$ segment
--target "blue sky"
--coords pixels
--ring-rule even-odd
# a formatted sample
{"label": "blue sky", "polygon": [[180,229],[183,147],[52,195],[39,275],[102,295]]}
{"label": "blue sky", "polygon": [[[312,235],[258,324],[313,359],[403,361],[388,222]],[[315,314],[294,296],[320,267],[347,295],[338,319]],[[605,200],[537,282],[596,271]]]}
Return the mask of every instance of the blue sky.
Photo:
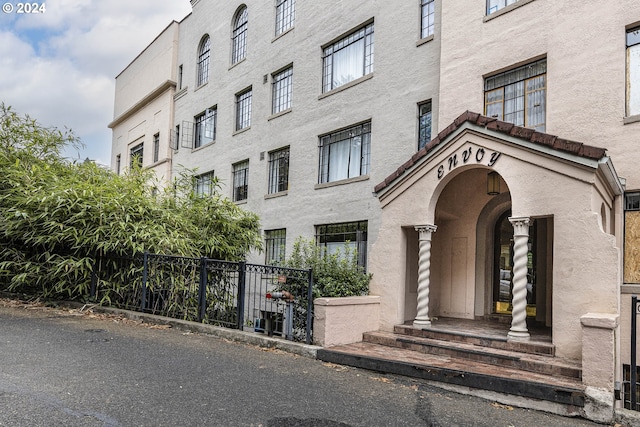
{"label": "blue sky", "polygon": [[106,127],[113,119],[113,105],[115,78],[173,19],[179,21],[191,11],[190,0],[46,0],[44,13],[17,14],[17,0],[0,0],[3,7],[0,13],[0,100],[21,114],[28,114],[44,125],[72,129],[86,146],[79,152],[68,150],[66,156],[83,159],[87,157],[102,164],[109,165],[111,148],[111,130]]}

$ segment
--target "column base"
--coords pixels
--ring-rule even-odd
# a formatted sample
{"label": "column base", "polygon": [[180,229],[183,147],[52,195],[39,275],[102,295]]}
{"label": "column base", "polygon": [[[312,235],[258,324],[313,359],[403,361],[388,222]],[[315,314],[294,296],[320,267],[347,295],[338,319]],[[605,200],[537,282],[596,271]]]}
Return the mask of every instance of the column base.
{"label": "column base", "polygon": [[530,335],[528,331],[527,330],[521,331],[514,330],[510,330],[507,335],[507,338],[512,340],[525,341],[529,341],[530,339]]}
{"label": "column base", "polygon": [[428,319],[415,319],[413,322],[413,327],[418,328],[432,327],[431,326],[431,321]]}

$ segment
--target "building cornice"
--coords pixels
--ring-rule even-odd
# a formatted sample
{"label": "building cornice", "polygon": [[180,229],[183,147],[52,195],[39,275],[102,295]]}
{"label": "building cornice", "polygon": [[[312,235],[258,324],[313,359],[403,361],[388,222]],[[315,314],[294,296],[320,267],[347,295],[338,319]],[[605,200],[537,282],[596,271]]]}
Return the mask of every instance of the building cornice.
{"label": "building cornice", "polygon": [[150,92],[139,101],[120,115],[114,119],[111,123],[108,124],[108,128],[112,129],[116,126],[120,124],[127,119],[140,110],[150,102],[166,91],[171,89],[175,89],[177,85],[175,81],[167,80],[161,84]]}

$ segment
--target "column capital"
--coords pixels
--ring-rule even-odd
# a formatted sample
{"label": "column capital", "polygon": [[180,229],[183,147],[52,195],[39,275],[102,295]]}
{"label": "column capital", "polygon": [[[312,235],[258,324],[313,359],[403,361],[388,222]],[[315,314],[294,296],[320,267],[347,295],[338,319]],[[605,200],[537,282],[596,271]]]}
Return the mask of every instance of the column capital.
{"label": "column capital", "polygon": [[437,226],[432,224],[425,224],[423,225],[416,225],[415,224],[414,229],[420,233],[421,237],[423,236],[423,233],[432,233],[436,232],[437,228]]}
{"label": "column capital", "polygon": [[512,223],[514,230],[514,236],[522,235],[527,236],[529,235],[529,227],[532,221],[529,217],[509,217],[508,220]]}

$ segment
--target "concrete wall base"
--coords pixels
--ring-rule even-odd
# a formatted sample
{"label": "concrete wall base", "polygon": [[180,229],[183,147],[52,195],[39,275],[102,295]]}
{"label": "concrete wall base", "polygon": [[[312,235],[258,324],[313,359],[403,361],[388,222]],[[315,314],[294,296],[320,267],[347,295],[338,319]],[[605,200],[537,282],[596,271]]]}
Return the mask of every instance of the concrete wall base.
{"label": "concrete wall base", "polygon": [[357,296],[355,297],[333,298],[319,298],[314,301],[314,344],[325,347],[362,341],[362,333],[378,330],[380,322],[380,296]]}

